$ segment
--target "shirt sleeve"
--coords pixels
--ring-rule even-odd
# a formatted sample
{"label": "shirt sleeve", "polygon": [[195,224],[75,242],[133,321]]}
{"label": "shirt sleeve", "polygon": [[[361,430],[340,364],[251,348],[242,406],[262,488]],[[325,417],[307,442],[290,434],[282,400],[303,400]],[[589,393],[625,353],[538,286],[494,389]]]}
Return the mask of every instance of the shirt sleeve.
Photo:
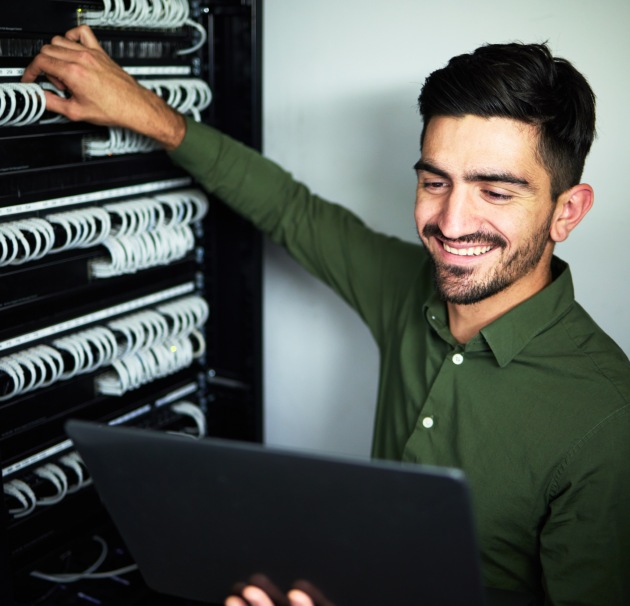
{"label": "shirt sleeve", "polygon": [[276,243],[282,245],[300,264],[335,290],[367,323],[378,342],[387,331],[388,319],[395,317],[395,310],[407,293],[414,276],[427,261],[423,249],[419,246],[377,233],[367,227],[359,218],[343,207],[320,198],[276,164],[212,128],[189,120],[185,139],[178,149],[170,153],[172,159],[194,177],[204,189],[220,198],[234,210],[251,221]]}
{"label": "shirt sleeve", "polygon": [[541,533],[541,559],[548,606],[620,606],[630,604],[630,405],[626,405],[603,421],[578,443],[558,470],[551,486],[552,491],[549,515]]}

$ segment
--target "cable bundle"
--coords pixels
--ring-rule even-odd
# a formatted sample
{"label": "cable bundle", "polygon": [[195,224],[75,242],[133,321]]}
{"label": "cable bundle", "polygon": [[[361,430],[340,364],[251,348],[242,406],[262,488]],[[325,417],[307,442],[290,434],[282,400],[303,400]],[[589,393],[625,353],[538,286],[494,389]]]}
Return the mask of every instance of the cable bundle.
{"label": "cable bundle", "polygon": [[6,381],[4,390],[0,397],[0,401],[4,401],[31,391],[50,385],[62,378],[64,370],[64,361],[60,352],[56,349],[47,345],[39,345],[34,347],[0,358],[0,376],[5,374]]}
{"label": "cable bundle", "polygon": [[115,334],[109,327],[97,326],[83,331],[62,337],[53,341],[53,347],[66,354],[63,371],[58,378],[65,381],[79,374],[87,374],[112,363],[120,354]]}
{"label": "cable bundle", "polygon": [[91,207],[8,222],[0,223],[0,266],[17,265],[40,259],[46,255],[74,249],[83,249],[103,245],[107,248],[110,257],[92,261],[91,268],[94,277],[102,278],[131,273],[154,266],[164,265],[185,257],[194,247],[194,235],[189,225],[202,219],[208,211],[208,200],[200,190],[186,189],[150,197],[118,202],[99,207]]}
{"label": "cable bundle", "polygon": [[[205,352],[205,341],[199,330],[205,323],[209,315],[208,303],[200,296],[189,296],[158,307],[112,320],[104,326],[93,326],[85,330],[57,338],[49,345],[41,344],[0,358],[0,375],[3,391],[0,397],[1,402],[76,376],[93,372],[106,366],[113,365],[115,373],[131,364],[129,380],[123,379],[121,385],[127,390],[189,366]],[[142,354],[139,360],[126,363],[125,358]]]}
{"label": "cable bundle", "polygon": [[183,190],[178,192],[112,205],[104,206],[114,220],[111,235],[103,243],[109,254],[109,259],[98,259],[90,262],[91,274],[98,279],[132,273],[141,270],[162,265],[166,265],[183,258],[194,249],[195,241],[193,232],[189,225],[203,218],[208,210],[207,198],[197,190]]}
{"label": "cable bundle", "polygon": [[[136,354],[114,362],[112,371],[99,376],[96,381],[97,390],[103,395],[116,396],[121,396],[131,390],[136,389],[146,384],[175,373],[186,368],[191,365],[195,357],[192,340],[187,337],[172,341],[169,345],[161,344],[141,351]],[[200,343],[204,343],[202,333],[195,333]]]}
{"label": "cable bundle", "polygon": [[16,265],[40,259],[53,251],[55,239],[54,229],[50,222],[37,218],[29,218],[23,220],[0,224],[0,266],[7,265]]}
{"label": "cable bundle", "polygon": [[165,100],[167,104],[183,114],[191,114],[196,121],[201,120],[200,112],[207,108],[210,104],[212,100],[212,92],[209,86],[205,81],[196,78],[176,79],[143,79],[138,81],[142,86],[152,91]]}
{"label": "cable bundle", "polygon": [[101,259],[90,262],[91,275],[96,278],[106,278],[135,273],[142,270],[154,267],[166,265],[183,258],[194,249],[195,240],[193,232],[189,226],[182,226],[173,228],[164,228],[135,236],[129,236],[111,237],[104,241],[104,246],[108,249],[109,259],[105,260]]}
{"label": "cable bundle", "polygon": [[80,13],[83,23],[95,27],[116,27],[158,29],[175,29],[187,25],[196,29],[200,34],[200,40],[191,48],[179,51],[180,55],[193,53],[203,46],[207,38],[206,31],[201,25],[190,19],[190,9],[188,0],[103,0],[103,10],[87,10]]}
{"label": "cable bundle", "polygon": [[[166,321],[166,327],[161,321],[155,322],[155,318],[132,316],[110,326],[124,334],[127,341],[126,354],[112,364],[112,370],[98,377],[96,382],[97,390],[104,395],[120,396],[147,383],[174,373],[191,365],[193,360],[203,355],[205,348],[205,339],[198,329],[205,324],[209,314],[208,304],[201,297],[191,296],[160,306],[156,310]],[[147,328],[153,323],[152,329]]]}
{"label": "cable bundle", "polygon": [[42,83],[0,83],[0,126],[15,127],[25,126],[37,123],[48,124],[66,121],[64,117],[57,115],[41,120],[46,110],[46,99],[43,88],[49,90],[63,97],[67,97],[67,93],[58,89],[48,82]]}
{"label": "cable bundle", "polygon": [[82,209],[52,214],[45,216],[45,221],[58,228],[54,247],[48,252],[55,253],[80,248],[90,248],[102,244],[105,239],[111,232],[111,216],[105,209],[98,207],[90,207]]}
{"label": "cable bundle", "polygon": [[[20,478],[15,478],[3,483],[3,493],[15,503],[7,502],[9,514],[16,518],[21,518],[30,514],[38,507],[55,505],[63,500],[68,495],[75,493],[92,484],[92,480],[87,473],[84,462],[77,451],[72,451],[54,460],[50,460],[38,466]],[[204,412],[198,405],[188,401],[183,400],[170,405],[171,410],[178,415],[192,419],[196,426],[182,434],[192,437],[199,438],[207,436],[207,425]],[[46,488],[52,488],[52,493],[43,495],[40,493],[49,492]],[[183,432],[170,432],[180,434]],[[190,431],[195,431],[194,436]]]}
{"label": "cable bundle", "polygon": [[[167,104],[183,114],[190,115],[198,122],[201,118],[201,112],[209,106],[212,100],[212,93],[208,84],[202,80],[193,78],[176,78],[172,79],[138,80],[140,84],[157,94],[165,100]],[[136,153],[146,153],[160,149],[158,144],[148,138],[126,129],[109,127],[109,134],[107,139],[89,137],[84,140],[84,153],[89,157],[98,157]]]}
{"label": "cable bundle", "polygon": [[108,139],[102,139],[94,137],[84,138],[84,152],[87,157],[98,157],[138,153],[146,153],[158,150],[161,147],[155,142],[149,138],[138,134],[130,130],[117,127],[108,127]]}
{"label": "cable bundle", "polygon": [[86,10],[81,13],[83,23],[93,26],[165,28],[177,28],[184,25],[190,14],[190,8],[187,0],[103,0],[103,10]]}
{"label": "cable bundle", "polygon": [[2,83],[0,86],[0,126],[24,126],[37,122],[43,114],[46,108],[46,99],[43,90],[38,84],[30,83]]}
{"label": "cable bundle", "polygon": [[[93,480],[86,476],[83,462],[78,452],[74,451],[53,462],[49,462],[34,469],[33,476],[53,486],[54,491],[52,495],[38,497],[35,490],[27,480],[15,478],[5,483],[3,487],[4,494],[13,498],[19,503],[19,507],[9,507],[8,512],[16,518],[20,518],[28,515],[34,511],[36,507],[54,505],[60,502],[69,494],[74,493],[91,484]],[[75,477],[73,482],[64,468],[72,472]]]}
{"label": "cable bundle", "polygon": [[158,193],[151,197],[124,201],[105,205],[104,209],[110,214],[112,221],[110,236],[132,236],[157,229],[174,227],[191,224],[204,218],[209,208],[207,197],[200,190],[194,189],[184,189],[166,193]]}

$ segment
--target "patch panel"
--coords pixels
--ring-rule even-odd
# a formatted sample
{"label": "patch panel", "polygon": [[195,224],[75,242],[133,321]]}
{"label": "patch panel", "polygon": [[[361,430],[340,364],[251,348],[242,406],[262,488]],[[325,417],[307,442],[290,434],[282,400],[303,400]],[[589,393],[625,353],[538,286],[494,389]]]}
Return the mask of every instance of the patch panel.
{"label": "patch panel", "polygon": [[[158,148],[125,133],[61,119],[45,110],[43,91],[53,87],[42,78],[28,87],[19,81],[24,69],[43,44],[78,24],[90,23],[106,51],[134,77],[182,111],[254,147],[260,147],[260,2],[247,0],[25,0],[0,7],[0,465],[4,495],[0,500],[0,603],[7,606],[86,604],[141,606],[147,604],[194,606],[191,602],[154,594],[143,582],[91,484],[89,475],[63,430],[69,418],[181,433],[197,438],[208,435],[254,441],[262,440],[261,329],[261,235],[212,196],[207,195]],[[119,569],[125,572],[114,579],[91,577]]]}

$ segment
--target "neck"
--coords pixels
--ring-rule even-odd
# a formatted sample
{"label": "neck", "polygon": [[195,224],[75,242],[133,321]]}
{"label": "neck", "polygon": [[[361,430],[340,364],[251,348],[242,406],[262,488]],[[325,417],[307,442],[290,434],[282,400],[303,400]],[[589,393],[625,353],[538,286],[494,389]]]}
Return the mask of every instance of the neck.
{"label": "neck", "polygon": [[500,292],[477,303],[466,305],[447,303],[447,307],[449,318],[449,327],[452,335],[460,343],[465,343],[477,334],[486,326],[543,289],[552,282],[552,277],[550,264],[546,264],[545,269],[522,279]]}

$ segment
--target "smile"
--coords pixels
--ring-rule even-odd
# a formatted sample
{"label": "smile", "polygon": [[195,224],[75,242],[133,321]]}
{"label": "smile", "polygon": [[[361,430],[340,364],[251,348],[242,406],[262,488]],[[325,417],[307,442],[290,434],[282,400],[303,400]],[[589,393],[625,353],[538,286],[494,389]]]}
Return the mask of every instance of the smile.
{"label": "smile", "polygon": [[454,248],[450,246],[444,242],[442,242],[443,247],[446,252],[457,255],[462,256],[478,256],[484,254],[488,252],[495,247],[490,245],[482,246],[478,246],[463,248]]}

